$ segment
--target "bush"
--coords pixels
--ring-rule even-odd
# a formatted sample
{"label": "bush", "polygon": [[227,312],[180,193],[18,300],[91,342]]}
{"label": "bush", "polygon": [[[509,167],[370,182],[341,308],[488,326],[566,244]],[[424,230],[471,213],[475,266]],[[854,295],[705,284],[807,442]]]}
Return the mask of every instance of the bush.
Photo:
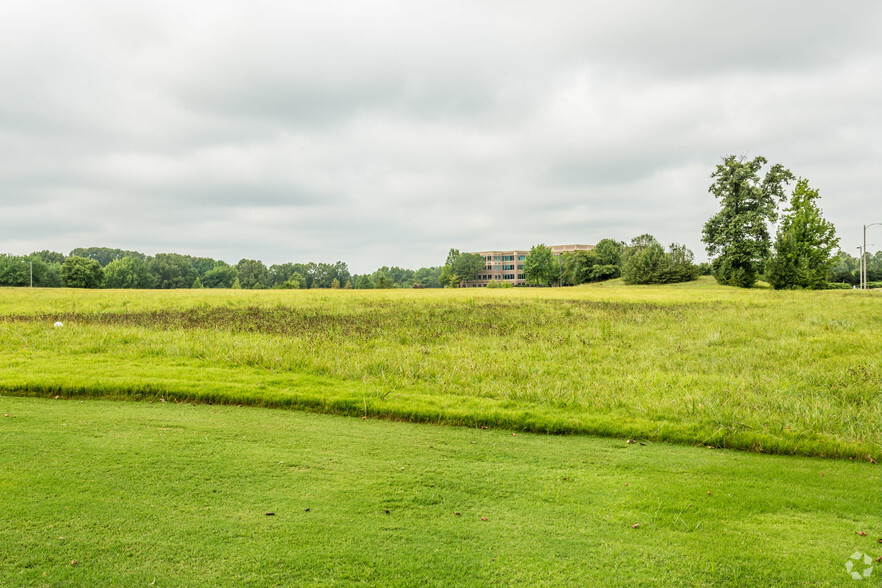
{"label": "bush", "polygon": [[699,275],[699,269],[693,262],[693,253],[682,245],[672,244],[667,252],[663,248],[651,235],[642,235],[633,239],[630,246],[624,251],[621,276],[626,284],[652,284],[675,283],[689,281],[697,279]]}
{"label": "bush", "polygon": [[513,283],[506,281],[501,281],[491,280],[486,287],[489,288],[513,288]]}
{"label": "bush", "polygon": [[849,289],[853,289],[853,286],[851,284],[843,283],[839,283],[827,282],[825,289],[842,289],[840,290]]}

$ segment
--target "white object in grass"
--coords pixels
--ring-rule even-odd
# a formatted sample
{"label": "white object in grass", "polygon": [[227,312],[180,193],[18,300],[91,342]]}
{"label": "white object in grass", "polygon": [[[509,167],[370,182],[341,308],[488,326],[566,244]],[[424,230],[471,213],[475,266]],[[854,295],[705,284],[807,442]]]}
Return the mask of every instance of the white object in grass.
{"label": "white object in grass", "polygon": [[64,326],[62,322],[58,321],[54,323],[54,327],[62,327]]}

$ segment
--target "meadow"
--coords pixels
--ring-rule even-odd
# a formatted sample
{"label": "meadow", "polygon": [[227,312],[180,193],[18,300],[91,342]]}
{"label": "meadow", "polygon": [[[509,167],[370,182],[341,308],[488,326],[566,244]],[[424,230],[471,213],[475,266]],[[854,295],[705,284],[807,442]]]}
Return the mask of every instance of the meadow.
{"label": "meadow", "polygon": [[89,585],[546,585],[671,586],[851,585],[851,554],[882,559],[882,413],[882,296],[872,291],[782,292],[726,288],[705,279],[683,285],[639,287],[612,283],[561,289],[422,291],[106,291],[0,289],[0,586]]}
{"label": "meadow", "polygon": [[499,428],[545,433],[589,434],[776,453],[879,460],[882,455],[882,296],[877,292],[740,290],[716,285],[709,277],[690,284],[664,286],[625,286],[617,282],[563,289],[407,291],[277,291],[207,290],[153,291],[0,290],[0,393],[24,395],[166,400],[295,408],[352,416]]}

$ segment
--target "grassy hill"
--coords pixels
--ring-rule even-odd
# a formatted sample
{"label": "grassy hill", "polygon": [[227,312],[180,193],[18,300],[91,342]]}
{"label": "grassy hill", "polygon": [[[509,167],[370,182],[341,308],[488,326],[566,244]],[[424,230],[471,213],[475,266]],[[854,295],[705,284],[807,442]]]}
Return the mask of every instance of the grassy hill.
{"label": "grassy hill", "polygon": [[875,293],[845,291],[787,292],[725,288],[707,278],[684,285],[640,287],[611,283],[577,288],[439,291],[152,291],[0,290],[0,392],[23,395],[157,399],[299,408],[332,413],[551,433],[583,433],[780,453],[873,459],[882,458],[882,297]]}

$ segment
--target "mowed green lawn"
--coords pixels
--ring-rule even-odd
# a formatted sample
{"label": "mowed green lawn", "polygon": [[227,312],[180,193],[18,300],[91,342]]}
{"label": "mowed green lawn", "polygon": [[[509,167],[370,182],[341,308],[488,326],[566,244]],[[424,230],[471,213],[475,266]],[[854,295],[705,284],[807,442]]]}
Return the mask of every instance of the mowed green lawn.
{"label": "mowed green lawn", "polygon": [[[882,507],[880,469],[867,462],[773,455],[582,436],[549,436],[494,429],[436,426],[245,407],[0,396],[0,586],[434,585],[664,586],[856,586],[845,568],[852,553],[882,557]],[[882,573],[877,567],[864,585],[875,585]]]}
{"label": "mowed green lawn", "polygon": [[615,282],[577,288],[437,291],[99,291],[0,289],[0,392],[21,395],[179,400],[298,408],[331,413],[538,432],[581,433],[778,453],[881,460],[882,448],[882,294],[850,291],[790,292],[722,287],[705,278],[683,285],[636,287]]}

